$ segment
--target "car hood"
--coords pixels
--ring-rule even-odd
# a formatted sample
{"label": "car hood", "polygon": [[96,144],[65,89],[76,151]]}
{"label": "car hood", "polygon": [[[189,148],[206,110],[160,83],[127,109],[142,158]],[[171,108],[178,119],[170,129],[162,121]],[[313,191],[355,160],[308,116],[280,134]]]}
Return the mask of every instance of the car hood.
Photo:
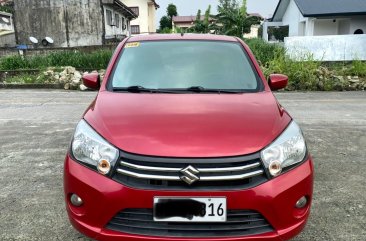
{"label": "car hood", "polygon": [[271,92],[236,94],[155,94],[133,93],[116,93],[104,91],[99,93],[96,99],[87,111],[84,118],[97,132],[113,145],[126,152],[143,155],[167,157],[223,157],[244,155],[254,153],[262,149],[273,141],[287,126],[291,120],[290,116],[283,110]]}

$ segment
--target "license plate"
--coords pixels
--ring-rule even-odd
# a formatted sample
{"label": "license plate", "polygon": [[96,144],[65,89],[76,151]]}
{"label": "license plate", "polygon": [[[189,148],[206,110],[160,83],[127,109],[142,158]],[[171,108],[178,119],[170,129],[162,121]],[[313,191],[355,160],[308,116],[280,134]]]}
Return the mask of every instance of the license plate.
{"label": "license plate", "polygon": [[159,222],[225,222],[227,215],[226,197],[204,198],[177,198],[155,197],[154,200],[154,221]]}

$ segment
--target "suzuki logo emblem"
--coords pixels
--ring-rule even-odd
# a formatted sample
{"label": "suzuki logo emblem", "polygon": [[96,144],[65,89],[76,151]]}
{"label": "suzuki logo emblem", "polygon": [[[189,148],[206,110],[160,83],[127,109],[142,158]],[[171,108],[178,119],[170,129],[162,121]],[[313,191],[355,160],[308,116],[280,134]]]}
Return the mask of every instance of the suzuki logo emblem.
{"label": "suzuki logo emblem", "polygon": [[199,170],[198,170],[190,165],[191,166],[189,166],[185,168],[180,171],[183,174],[180,177],[180,179],[190,185],[199,180],[200,179],[199,176],[196,175],[199,174]]}

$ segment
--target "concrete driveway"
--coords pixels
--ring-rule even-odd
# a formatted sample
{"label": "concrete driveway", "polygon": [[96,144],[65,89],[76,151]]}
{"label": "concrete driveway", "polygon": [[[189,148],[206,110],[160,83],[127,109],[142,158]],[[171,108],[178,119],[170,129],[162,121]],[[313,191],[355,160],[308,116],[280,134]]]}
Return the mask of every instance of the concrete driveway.
{"label": "concrete driveway", "polygon": [[[27,90],[0,90],[0,240],[89,240],[72,228],[68,221],[64,208],[62,176],[63,160],[75,125],[88,105],[95,96],[94,92],[81,93],[77,92]],[[366,92],[355,92],[333,93],[315,92],[317,93],[283,93],[277,94],[279,100],[302,126],[315,161],[316,175],[312,214],[306,229],[296,240],[366,240]]]}

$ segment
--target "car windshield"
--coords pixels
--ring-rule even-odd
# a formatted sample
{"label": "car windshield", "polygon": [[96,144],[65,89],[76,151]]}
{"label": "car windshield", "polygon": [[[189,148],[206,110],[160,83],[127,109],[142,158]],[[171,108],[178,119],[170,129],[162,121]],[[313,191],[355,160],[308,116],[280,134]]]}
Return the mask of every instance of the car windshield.
{"label": "car windshield", "polygon": [[187,41],[179,40],[177,41],[156,41],[134,42],[127,43],[119,59],[112,76],[110,85],[114,90],[127,88],[137,90],[159,89],[160,90],[190,90],[200,92],[204,90],[232,90],[253,92],[259,90],[259,86],[258,75],[253,66],[247,54],[242,47],[240,43],[231,42],[209,41]]}

